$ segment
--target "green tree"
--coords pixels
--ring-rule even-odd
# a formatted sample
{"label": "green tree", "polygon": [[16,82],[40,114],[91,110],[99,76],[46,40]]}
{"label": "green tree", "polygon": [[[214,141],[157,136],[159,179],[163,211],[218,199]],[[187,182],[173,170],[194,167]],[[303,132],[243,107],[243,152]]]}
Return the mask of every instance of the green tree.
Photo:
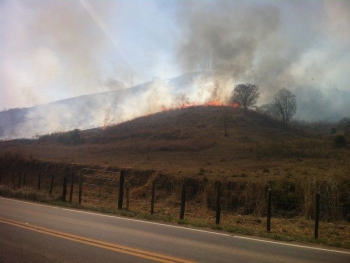
{"label": "green tree", "polygon": [[244,108],[244,113],[246,114],[249,107],[252,107],[256,105],[260,95],[258,85],[248,84],[239,84],[235,86],[233,92],[232,97],[232,101],[235,102],[239,103],[240,107]]}

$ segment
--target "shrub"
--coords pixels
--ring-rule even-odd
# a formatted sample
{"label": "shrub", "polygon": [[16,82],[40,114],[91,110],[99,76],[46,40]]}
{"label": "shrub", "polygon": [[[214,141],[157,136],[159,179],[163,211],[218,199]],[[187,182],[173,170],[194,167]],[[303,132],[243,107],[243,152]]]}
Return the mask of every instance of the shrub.
{"label": "shrub", "polygon": [[80,144],[84,142],[84,139],[81,137],[80,130],[76,129],[75,130],[64,133],[59,134],[57,138],[57,142],[67,145],[75,145]]}
{"label": "shrub", "polygon": [[343,148],[347,146],[347,144],[345,136],[341,135],[339,135],[335,137],[334,140],[334,147],[337,148]]}

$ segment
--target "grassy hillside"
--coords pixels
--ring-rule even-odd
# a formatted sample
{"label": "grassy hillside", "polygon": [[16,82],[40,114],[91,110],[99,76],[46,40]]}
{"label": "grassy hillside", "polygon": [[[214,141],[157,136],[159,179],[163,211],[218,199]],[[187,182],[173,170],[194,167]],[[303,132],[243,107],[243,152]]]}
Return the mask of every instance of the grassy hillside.
{"label": "grassy hillside", "polygon": [[[73,173],[77,175],[86,173],[85,167],[110,170],[107,172],[97,172],[84,179],[97,180],[97,185],[91,187],[87,180],[84,188],[83,201],[84,205],[105,211],[116,211],[117,188],[109,183],[117,181],[119,168],[128,168],[127,184],[130,191],[130,213],[148,214],[151,186],[156,180],[156,217],[173,221],[178,215],[181,187],[184,182],[188,186],[186,209],[186,218],[195,225],[210,226],[215,218],[217,184],[221,185],[222,229],[235,232],[266,236],[261,218],[265,216],[267,207],[266,198],[267,189],[271,187],[272,191],[274,225],[270,237],[287,240],[311,240],[315,206],[314,199],[317,192],[321,193],[321,235],[328,238],[318,242],[346,247],[350,247],[348,231],[349,225],[342,220],[350,221],[350,153],[349,148],[335,148],[333,144],[336,134],[331,135],[329,126],[284,127],[280,122],[255,112],[250,112],[246,115],[239,109],[228,107],[206,107],[200,106],[168,111],[135,119],[118,125],[82,131],[76,130],[66,133],[58,133],[42,136],[36,140],[17,140],[0,142],[0,194],[38,200],[58,200],[62,194],[62,178]],[[55,175],[55,190],[53,195],[46,195],[52,175]],[[36,190],[40,174],[44,190]],[[74,191],[73,203],[77,203],[77,185]],[[103,176],[109,177],[102,180]]]}
{"label": "grassy hillside", "polygon": [[313,135],[296,128],[290,127],[286,129],[280,122],[252,111],[245,117],[241,110],[228,107],[204,107],[200,106],[164,112],[135,119],[118,125],[83,131],[74,131],[67,133],[57,133],[40,137],[38,140],[18,140],[1,142],[0,154],[8,151],[20,153],[27,157],[48,161],[73,162],[87,165],[118,166],[140,169],[149,169],[160,170],[167,174],[183,176],[232,177],[265,177],[269,178],[297,176],[308,176],[327,177],[348,172],[350,165],[348,161],[350,156],[348,149],[334,149],[333,144],[333,136]]}

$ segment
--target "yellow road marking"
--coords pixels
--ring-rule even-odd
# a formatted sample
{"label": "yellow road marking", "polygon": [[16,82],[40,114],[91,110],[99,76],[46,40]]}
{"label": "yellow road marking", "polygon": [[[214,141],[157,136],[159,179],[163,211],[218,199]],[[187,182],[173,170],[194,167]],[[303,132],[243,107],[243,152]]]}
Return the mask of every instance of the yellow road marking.
{"label": "yellow road marking", "polygon": [[170,263],[176,262],[177,263],[194,263],[191,261],[161,254],[124,246],[84,237],[62,232],[46,228],[27,224],[12,220],[3,218],[0,217],[0,222],[8,224],[26,229],[45,234],[77,242],[101,248],[107,249],[113,251],[130,255],[155,261],[157,262]]}

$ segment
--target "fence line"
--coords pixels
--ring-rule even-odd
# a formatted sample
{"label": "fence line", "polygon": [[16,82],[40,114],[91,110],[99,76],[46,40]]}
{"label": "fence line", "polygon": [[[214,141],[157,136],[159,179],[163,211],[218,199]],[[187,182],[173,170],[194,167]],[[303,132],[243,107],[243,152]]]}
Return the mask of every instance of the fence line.
{"label": "fence line", "polygon": [[[185,220],[185,214],[186,202],[197,199],[203,194],[205,205],[215,211],[215,224],[220,225],[221,214],[222,210],[236,209],[243,209],[247,211],[252,207],[259,208],[266,218],[266,230],[270,231],[272,227],[271,221],[273,216],[282,211],[286,213],[300,213],[307,205],[312,211],[315,222],[314,238],[319,238],[319,221],[322,216],[327,217],[332,209],[341,211],[342,207],[347,203],[342,202],[336,207],[337,202],[331,202],[332,197],[323,193],[317,193],[313,199],[311,193],[305,196],[305,202],[295,201],[284,202],[275,199],[281,195],[281,191],[274,191],[270,189],[266,191],[258,191],[262,194],[260,199],[255,199],[248,195],[244,188],[242,190],[228,189],[221,183],[209,184],[204,187],[199,184],[195,185],[185,180],[178,180],[175,189],[173,196],[180,199],[180,220]],[[133,191],[128,183],[131,177],[126,176],[126,170],[116,171],[110,171],[98,169],[83,168],[79,174],[79,181],[75,181],[77,171],[71,169],[70,172],[54,169],[40,170],[36,177],[31,176],[26,172],[15,170],[5,172],[4,169],[0,169],[0,184],[9,184],[18,189],[35,185],[34,189],[42,190],[44,186],[49,187],[49,193],[53,195],[56,187],[62,185],[62,201],[66,203],[69,192],[69,202],[73,203],[74,189],[75,184],[79,184],[79,204],[82,203],[83,192],[89,190],[92,194],[98,187],[99,195],[99,203],[101,203],[102,193],[102,189],[111,189],[111,191],[103,193],[107,201],[116,198],[115,204],[119,210],[124,208],[123,205],[124,195],[126,195],[126,210],[133,201],[129,199]],[[157,190],[157,184],[161,183],[154,177],[150,182],[146,184],[150,193],[150,213],[155,214],[155,207]]]}

